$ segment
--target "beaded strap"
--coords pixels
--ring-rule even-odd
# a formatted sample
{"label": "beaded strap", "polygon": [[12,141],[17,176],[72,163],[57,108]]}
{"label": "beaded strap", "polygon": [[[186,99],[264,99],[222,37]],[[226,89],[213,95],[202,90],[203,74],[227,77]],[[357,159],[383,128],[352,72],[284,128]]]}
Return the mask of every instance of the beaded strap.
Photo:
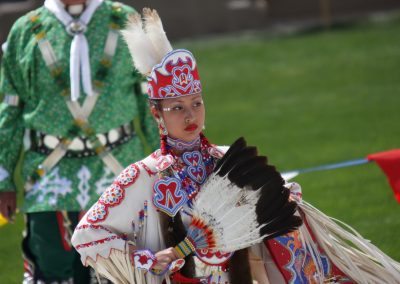
{"label": "beaded strap", "polygon": [[191,240],[187,237],[176,246],[174,248],[180,257],[180,258],[184,258],[189,255],[193,252],[195,251],[195,247]]}

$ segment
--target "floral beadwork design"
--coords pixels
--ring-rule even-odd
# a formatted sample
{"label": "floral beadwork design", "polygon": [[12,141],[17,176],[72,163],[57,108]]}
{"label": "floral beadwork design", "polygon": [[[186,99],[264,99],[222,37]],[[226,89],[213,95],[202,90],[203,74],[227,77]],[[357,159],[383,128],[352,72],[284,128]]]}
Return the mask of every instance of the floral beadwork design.
{"label": "floral beadwork design", "polygon": [[95,223],[101,221],[105,219],[108,213],[107,209],[105,205],[98,202],[90,209],[90,210],[87,216],[87,221],[90,223]]}
{"label": "floral beadwork design", "polygon": [[118,204],[120,204],[124,197],[124,191],[119,184],[114,183],[102,194],[98,202],[107,206],[114,206]]}
{"label": "floral beadwork design", "polygon": [[126,168],[116,179],[116,182],[120,185],[124,187],[127,187],[134,183],[138,177],[140,172],[139,168],[136,164],[132,164]]}
{"label": "floral beadwork design", "polygon": [[125,169],[116,179],[112,185],[105,190],[96,204],[92,208],[89,212],[87,216],[87,221],[92,224],[98,222],[103,221],[107,218],[109,207],[113,207],[119,205],[123,200],[125,196],[125,189],[133,184],[137,179],[139,177],[140,171],[139,167],[135,164],[132,164]]}

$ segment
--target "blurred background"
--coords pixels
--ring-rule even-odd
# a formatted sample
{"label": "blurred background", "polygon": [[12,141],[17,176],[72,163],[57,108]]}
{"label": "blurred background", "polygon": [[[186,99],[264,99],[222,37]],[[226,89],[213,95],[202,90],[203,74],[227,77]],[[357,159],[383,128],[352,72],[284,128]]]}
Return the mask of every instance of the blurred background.
{"label": "blurred background", "polygon": [[[193,52],[199,64],[207,111],[206,134],[213,143],[227,145],[242,135],[282,171],[304,168],[362,158],[370,154],[400,147],[400,76],[400,1],[396,0],[267,0],[138,0],[123,2],[140,10],[145,6],[156,8],[162,17],[166,31],[175,48],[187,48]],[[384,175],[375,163],[355,167],[302,174],[294,179],[302,185],[304,198],[329,215],[346,222],[396,260],[400,262],[400,208]],[[23,215],[18,213],[16,224],[0,227],[0,283],[22,283],[22,266],[19,247],[22,236]],[[8,1],[0,0],[0,42],[4,42],[12,24],[19,16],[41,5],[44,1]]]}
{"label": "blurred background", "polygon": [[[134,7],[139,10],[147,6],[157,9],[161,15],[169,37],[173,40],[190,37],[197,37],[201,35],[215,35],[247,30],[264,30],[270,28],[291,25],[309,26],[322,25],[328,27],[335,23],[363,18],[373,13],[393,11],[400,8],[400,2],[396,0],[304,0],[300,1],[288,0],[173,0],[166,1],[162,0],[135,0],[133,1],[119,1]],[[0,43],[4,41],[13,22],[20,16],[30,10],[42,5],[43,1],[39,0],[15,1],[0,0],[0,17],[1,21],[0,34]]]}

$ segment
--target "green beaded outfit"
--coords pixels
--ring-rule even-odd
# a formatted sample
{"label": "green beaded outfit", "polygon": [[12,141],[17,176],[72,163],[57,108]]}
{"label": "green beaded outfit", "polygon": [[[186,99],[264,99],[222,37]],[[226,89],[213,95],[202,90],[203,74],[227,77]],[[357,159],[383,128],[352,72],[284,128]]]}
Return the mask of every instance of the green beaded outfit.
{"label": "green beaded outfit", "polygon": [[[123,167],[143,157],[146,151],[157,148],[159,142],[156,126],[148,111],[147,98],[142,94],[140,86],[142,78],[131,66],[129,52],[121,37],[118,38],[116,50],[112,58],[107,57],[104,52],[108,31],[112,29],[117,30],[123,25],[129,13],[133,13],[134,9],[109,1],[104,1],[94,14],[85,33],[89,45],[93,84],[99,96],[92,112],[85,123],[73,117],[65,101],[69,93],[69,54],[71,38],[64,27],[47,8],[42,7],[22,17],[14,24],[7,41],[7,49],[2,60],[0,88],[0,96],[7,98],[0,106],[0,191],[13,191],[15,187],[12,177],[19,156],[23,148],[24,133],[28,130],[33,130],[70,140],[77,136],[90,138],[96,152],[101,154],[104,150],[94,134],[107,132],[129,122],[134,124],[136,135],[127,142],[109,151]],[[38,168],[47,156],[28,149],[25,153],[22,170],[24,180],[35,180],[34,186],[26,193],[22,210],[27,213],[49,211],[75,211],[86,210],[98,199],[98,195],[113,181],[115,175],[102,161],[100,155],[81,158],[63,158],[52,168],[38,176]],[[48,68],[37,43],[45,37],[49,41],[57,58],[57,64]],[[82,95],[78,101],[82,106],[86,96]]]}

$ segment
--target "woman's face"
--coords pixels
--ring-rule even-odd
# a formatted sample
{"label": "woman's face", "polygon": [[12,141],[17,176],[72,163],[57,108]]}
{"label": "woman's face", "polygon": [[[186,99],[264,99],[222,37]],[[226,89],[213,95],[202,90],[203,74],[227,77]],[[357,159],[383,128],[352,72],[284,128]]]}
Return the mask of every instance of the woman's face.
{"label": "woman's face", "polygon": [[201,94],[196,94],[183,97],[171,99],[165,99],[160,101],[161,105],[161,110],[159,114],[163,119],[168,132],[169,137],[182,140],[189,142],[197,138],[202,130],[205,122],[205,109]]}

